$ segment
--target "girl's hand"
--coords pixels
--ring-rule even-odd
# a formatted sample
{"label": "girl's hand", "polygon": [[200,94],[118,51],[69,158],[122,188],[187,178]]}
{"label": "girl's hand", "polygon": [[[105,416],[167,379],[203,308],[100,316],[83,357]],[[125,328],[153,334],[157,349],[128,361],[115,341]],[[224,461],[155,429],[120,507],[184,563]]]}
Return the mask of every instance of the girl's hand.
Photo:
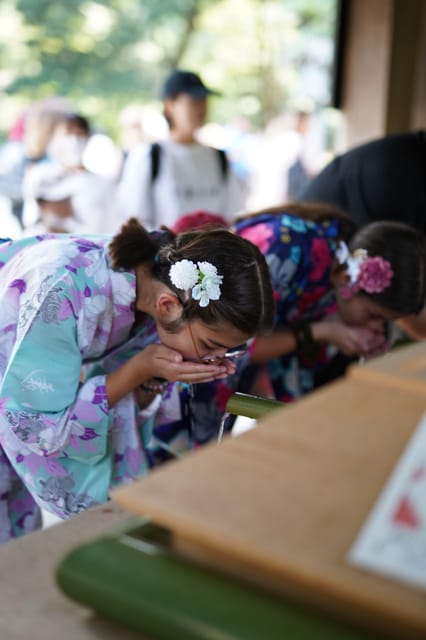
{"label": "girl's hand", "polygon": [[359,325],[351,325],[344,323],[340,316],[335,315],[333,316],[328,316],[326,320],[315,324],[314,331],[314,336],[317,340],[330,343],[337,347],[344,355],[351,356],[370,357],[386,351],[388,347],[384,332],[383,325],[379,326]]}
{"label": "girl's hand", "polygon": [[235,368],[234,364],[221,362],[217,364],[184,361],[182,355],[176,351],[161,344],[150,344],[138,354],[132,358],[138,370],[139,385],[145,382],[152,378],[162,378],[172,382],[177,381],[188,383],[198,383],[209,382],[216,379],[227,377]]}
{"label": "girl's hand", "polygon": [[369,327],[351,327],[357,330],[357,335],[359,346],[359,350],[357,351],[357,355],[369,358],[384,353],[388,350],[389,346],[385,336],[384,331],[377,331]]}

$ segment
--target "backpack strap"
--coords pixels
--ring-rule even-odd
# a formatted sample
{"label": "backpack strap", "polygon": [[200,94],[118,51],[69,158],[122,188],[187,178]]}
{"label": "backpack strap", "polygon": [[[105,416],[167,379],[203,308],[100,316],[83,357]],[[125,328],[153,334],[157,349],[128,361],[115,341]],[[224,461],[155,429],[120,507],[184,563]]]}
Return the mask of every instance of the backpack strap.
{"label": "backpack strap", "polygon": [[150,151],[151,167],[151,183],[154,183],[159,173],[160,163],[161,151],[161,147],[159,143],[155,142],[151,145]]}
{"label": "backpack strap", "polygon": [[[150,148],[151,170],[150,174],[151,176],[151,183],[154,183],[157,178],[159,174],[160,167],[161,151],[161,145],[156,142],[152,143]],[[222,178],[225,181],[228,175],[229,163],[226,153],[223,149],[215,149],[217,154]]]}
{"label": "backpack strap", "polygon": [[228,173],[229,163],[226,153],[223,149],[217,149],[218,158],[222,177],[225,182]]}

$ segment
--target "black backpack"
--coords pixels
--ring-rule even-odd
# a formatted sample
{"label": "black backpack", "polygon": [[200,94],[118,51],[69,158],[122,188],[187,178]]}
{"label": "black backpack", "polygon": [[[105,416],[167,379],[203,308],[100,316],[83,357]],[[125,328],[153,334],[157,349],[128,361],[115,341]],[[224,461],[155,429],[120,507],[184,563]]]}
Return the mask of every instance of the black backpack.
{"label": "black backpack", "polygon": [[[161,145],[158,143],[153,143],[150,148],[151,168],[151,183],[154,183],[159,173],[161,154]],[[217,153],[221,174],[224,181],[226,180],[228,172],[228,159],[224,150],[222,149],[214,149]]]}

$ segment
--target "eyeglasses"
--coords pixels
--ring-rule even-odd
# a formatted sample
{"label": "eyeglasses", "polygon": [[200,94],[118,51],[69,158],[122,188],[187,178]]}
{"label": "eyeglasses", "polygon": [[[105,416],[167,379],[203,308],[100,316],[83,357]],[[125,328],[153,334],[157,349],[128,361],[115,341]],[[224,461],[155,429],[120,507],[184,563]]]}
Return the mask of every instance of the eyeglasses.
{"label": "eyeglasses", "polygon": [[188,327],[196,354],[199,361],[203,363],[212,364],[218,364],[226,360],[236,360],[242,357],[247,353],[248,347],[246,343],[242,344],[230,349],[220,356],[206,356],[202,357],[199,352],[193,333],[192,332],[191,325],[188,321]]}
{"label": "eyeglasses", "polygon": [[248,348],[246,344],[243,344],[229,350],[222,356],[207,356],[201,359],[202,361],[211,364],[219,363],[224,360],[236,360],[244,356],[247,352]]}

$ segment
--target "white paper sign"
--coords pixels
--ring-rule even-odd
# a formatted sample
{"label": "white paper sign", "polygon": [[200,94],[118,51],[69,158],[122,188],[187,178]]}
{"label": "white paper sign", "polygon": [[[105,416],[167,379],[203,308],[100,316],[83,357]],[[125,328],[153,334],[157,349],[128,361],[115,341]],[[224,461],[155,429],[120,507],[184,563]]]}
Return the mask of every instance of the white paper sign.
{"label": "white paper sign", "polygon": [[424,414],[415,432],[410,440],[399,461],[349,553],[348,558],[351,563],[408,583],[419,588],[426,589],[426,414]]}

